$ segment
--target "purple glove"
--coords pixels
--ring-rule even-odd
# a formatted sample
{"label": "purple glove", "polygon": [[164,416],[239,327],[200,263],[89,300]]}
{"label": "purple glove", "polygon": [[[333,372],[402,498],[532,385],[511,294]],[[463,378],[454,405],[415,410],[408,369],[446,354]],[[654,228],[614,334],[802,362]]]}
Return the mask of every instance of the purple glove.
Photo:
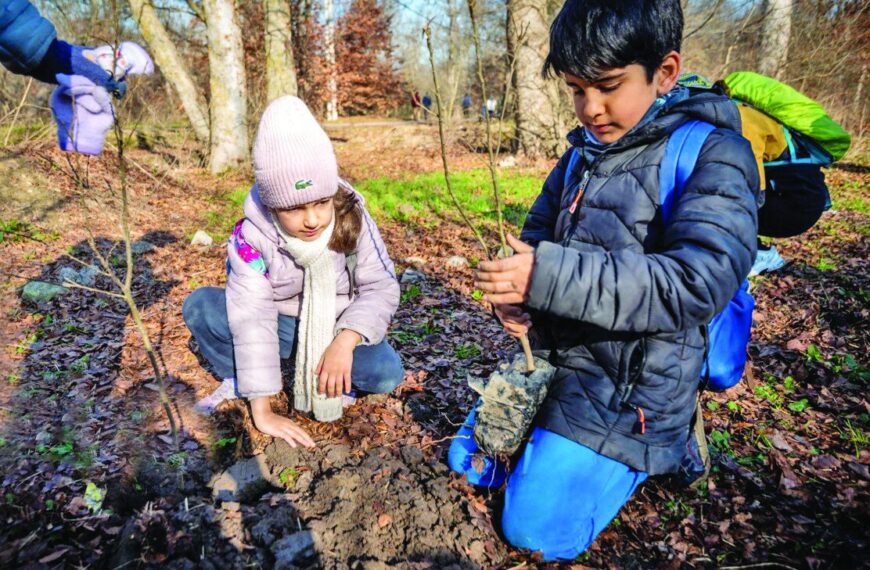
{"label": "purple glove", "polygon": [[76,151],[84,154],[99,155],[102,149],[107,132],[114,122],[114,112],[109,95],[105,88],[96,85],[84,76],[57,74],[58,86],[53,92],[50,103],[58,129],[59,147],[66,152]]}
{"label": "purple glove", "polygon": [[51,44],[38,68],[33,73],[34,77],[45,82],[54,82],[59,74],[68,75],[77,75],[86,78],[96,85],[105,88],[108,92],[113,93],[121,98],[126,91],[126,83],[122,80],[116,81],[111,73],[100,66],[93,52],[95,48],[75,46],[56,39]]}

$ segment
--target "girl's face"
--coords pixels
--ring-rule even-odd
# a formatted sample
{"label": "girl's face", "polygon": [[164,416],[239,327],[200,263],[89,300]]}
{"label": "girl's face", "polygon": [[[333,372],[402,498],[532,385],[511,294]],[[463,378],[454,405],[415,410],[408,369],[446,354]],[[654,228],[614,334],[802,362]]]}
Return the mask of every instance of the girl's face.
{"label": "girl's face", "polygon": [[333,198],[330,198],[308,203],[289,209],[275,210],[275,215],[283,228],[290,236],[306,241],[315,241],[332,221],[334,213]]}
{"label": "girl's face", "polygon": [[652,81],[648,80],[644,67],[638,64],[632,64],[625,67],[610,70],[594,81],[588,82],[567,72],[563,73],[564,81],[572,91],[575,113],[582,124],[600,143],[609,144],[617,141],[633,127],[638,124],[657,97],[669,92],[678,79],[681,62],[680,55],[674,51],[668,54],[654,74]]}

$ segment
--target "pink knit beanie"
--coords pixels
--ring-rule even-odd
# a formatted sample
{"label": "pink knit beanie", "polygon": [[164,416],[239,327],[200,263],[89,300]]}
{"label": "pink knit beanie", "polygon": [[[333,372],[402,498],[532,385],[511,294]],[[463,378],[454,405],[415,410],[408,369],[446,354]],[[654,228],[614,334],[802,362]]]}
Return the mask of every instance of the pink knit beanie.
{"label": "pink knit beanie", "polygon": [[285,209],[334,196],[338,188],[337,164],[332,143],[302,100],[292,96],[283,96],[270,103],[262,115],[253,149],[254,174],[262,203],[270,209]]}

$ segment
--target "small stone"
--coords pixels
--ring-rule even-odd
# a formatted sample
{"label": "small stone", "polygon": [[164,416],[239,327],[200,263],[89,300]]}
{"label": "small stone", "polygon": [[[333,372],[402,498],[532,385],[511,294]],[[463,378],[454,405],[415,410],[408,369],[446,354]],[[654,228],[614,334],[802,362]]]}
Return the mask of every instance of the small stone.
{"label": "small stone", "polygon": [[419,269],[426,265],[426,261],[424,258],[417,256],[409,256],[402,261],[407,265],[409,265]]}
{"label": "small stone", "polygon": [[78,284],[88,286],[93,286],[98,270],[92,266],[87,266],[77,271],[74,267],[65,266],[59,271],[58,276],[62,283],[67,281]]}
{"label": "small stone", "polygon": [[400,279],[400,283],[404,284],[411,283],[417,283],[425,280],[425,275],[418,271],[408,269],[403,272]]}
{"label": "small stone", "polygon": [[191,245],[198,246],[210,246],[213,244],[213,240],[211,236],[202,230],[198,230],[194,235],[191,241]]}
{"label": "small stone", "polygon": [[265,457],[263,454],[239,461],[231,466],[213,479],[209,484],[213,495],[216,499],[226,502],[247,502],[258,498],[272,487],[269,480],[270,470]]}
{"label": "small stone", "polygon": [[416,213],[416,209],[413,205],[407,204],[402,204],[397,207],[397,212],[405,216],[412,216]]}
{"label": "small stone", "polygon": [[498,162],[498,166],[502,168],[508,168],[517,166],[517,161],[515,157],[509,155],[504,158]]}
{"label": "small stone", "polygon": [[448,258],[446,263],[449,268],[456,269],[460,269],[466,267],[470,265],[468,260],[462,256],[456,255]]}
{"label": "small stone", "polygon": [[152,251],[156,249],[155,245],[145,240],[139,240],[134,242],[131,247],[133,254],[137,255],[141,255]]}
{"label": "small stone", "polygon": [[36,303],[50,301],[59,295],[66,294],[70,291],[67,288],[47,282],[39,281],[29,281],[23,288],[21,294],[24,300]]}
{"label": "small stone", "polygon": [[311,532],[306,530],[297,532],[284,537],[274,543],[271,547],[272,552],[275,558],[276,562],[287,562],[291,563],[302,560],[311,556],[315,553],[314,549],[315,545],[314,537]]}

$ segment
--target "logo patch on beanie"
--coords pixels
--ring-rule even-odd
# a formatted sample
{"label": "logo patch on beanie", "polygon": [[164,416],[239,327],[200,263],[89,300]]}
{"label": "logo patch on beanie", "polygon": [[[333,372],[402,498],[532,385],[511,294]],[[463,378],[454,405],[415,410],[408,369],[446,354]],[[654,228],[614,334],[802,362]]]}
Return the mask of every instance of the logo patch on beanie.
{"label": "logo patch on beanie", "polygon": [[299,190],[303,190],[310,187],[314,185],[313,181],[310,179],[300,179],[295,182],[295,189]]}

